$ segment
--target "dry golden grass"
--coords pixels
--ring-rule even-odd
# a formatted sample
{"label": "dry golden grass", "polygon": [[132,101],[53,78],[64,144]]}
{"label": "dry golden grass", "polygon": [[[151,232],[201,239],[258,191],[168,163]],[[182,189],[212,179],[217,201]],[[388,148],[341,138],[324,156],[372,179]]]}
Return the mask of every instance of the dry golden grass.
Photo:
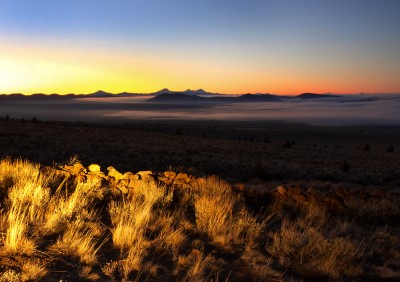
{"label": "dry golden grass", "polygon": [[272,242],[266,246],[267,251],[274,257],[278,258],[281,265],[288,267],[293,267],[300,266],[311,271],[313,270],[330,277],[337,278],[343,275],[356,276],[360,274],[361,270],[359,267],[361,261],[360,259],[363,252],[362,248],[360,244],[356,245],[347,238],[326,235],[314,227],[309,227],[305,229],[300,228],[299,224],[285,219],[280,229],[272,234]]}
{"label": "dry golden grass", "polygon": [[5,259],[0,262],[0,281],[49,280],[117,280],[156,281],[162,279],[166,281],[244,281],[251,277],[256,281],[274,281],[315,277],[336,279],[377,277],[395,279],[399,278],[400,252],[399,228],[392,221],[400,214],[400,210],[389,198],[355,199],[346,201],[347,209],[334,210],[316,202],[301,206],[289,202],[281,211],[275,210],[273,202],[256,215],[245,203],[247,195],[233,190],[231,185],[215,176],[198,179],[191,187],[180,188],[161,185],[154,181],[144,181],[129,191],[128,195],[112,197],[107,192],[115,187],[99,178],[82,178],[65,180],[55,175],[54,170],[41,170],[40,166],[26,161],[6,159],[0,162],[0,188],[2,192],[0,200],[0,253]]}
{"label": "dry golden grass", "polygon": [[28,262],[24,262],[24,263],[22,267],[21,280],[24,281],[32,281],[32,280],[36,281],[40,279],[46,275],[48,271],[47,270],[45,265],[43,265],[39,262]]}
{"label": "dry golden grass", "polygon": [[84,221],[80,220],[75,220],[77,221],[69,222],[65,231],[61,237],[57,241],[54,245],[49,248],[52,251],[65,254],[68,254],[72,256],[78,256],[82,263],[90,265],[94,264],[97,260],[96,255],[101,245],[98,244],[98,240],[96,240],[94,235],[93,230],[87,227]]}
{"label": "dry golden grass", "polygon": [[196,225],[199,230],[207,234],[215,242],[227,247],[233,244],[240,244],[242,245],[251,243],[260,234],[262,227],[262,223],[257,223],[256,219],[247,212],[240,198],[233,194],[232,190],[228,184],[217,178],[210,177],[200,181],[197,187],[195,187],[194,203],[196,215]]}
{"label": "dry golden grass", "polygon": [[[4,187],[3,189],[8,189],[8,199],[4,202],[8,207],[6,214],[3,213],[2,226],[6,225],[6,235],[4,241],[4,251],[7,253],[20,253],[29,254],[33,253],[36,247],[34,242],[31,238],[29,232],[29,225],[41,222],[45,210],[45,206],[49,198],[49,189],[44,187],[46,182],[44,176],[40,174],[39,166],[19,160],[14,163],[10,159],[6,159],[0,162],[0,178],[3,182],[7,177],[11,180],[7,183],[11,187]],[[3,222],[6,217],[6,223]]]}
{"label": "dry golden grass", "polygon": [[16,253],[25,254],[31,254],[35,251],[36,247],[34,242],[29,236],[28,231],[29,223],[26,209],[25,209],[20,206],[18,207],[11,207],[7,215],[7,223],[6,235],[4,241],[4,252],[11,254],[18,254]]}
{"label": "dry golden grass", "polygon": [[17,282],[21,281],[21,275],[15,271],[11,269],[5,271],[1,273],[0,274],[0,282]]}
{"label": "dry golden grass", "polygon": [[199,250],[193,249],[189,255],[185,256],[180,256],[178,260],[177,265],[178,269],[182,269],[185,274],[182,281],[209,281],[211,277],[210,270],[214,267],[215,259],[212,255],[207,255],[205,256],[203,252]]}

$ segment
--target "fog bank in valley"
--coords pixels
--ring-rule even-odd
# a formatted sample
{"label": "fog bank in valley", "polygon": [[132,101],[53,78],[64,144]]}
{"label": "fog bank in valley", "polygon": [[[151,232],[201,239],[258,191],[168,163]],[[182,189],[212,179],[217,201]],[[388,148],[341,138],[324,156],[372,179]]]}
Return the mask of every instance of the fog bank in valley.
{"label": "fog bank in valley", "polygon": [[30,119],[34,116],[42,120],[84,121],[97,122],[128,122],[134,120],[194,120],[235,121],[281,121],[321,125],[400,125],[400,95],[378,94],[374,95],[360,94],[314,99],[284,99],[278,102],[209,102],[197,101],[166,103],[155,103],[145,99],[151,97],[121,97],[83,98],[59,100],[55,99],[43,99],[36,101],[32,100],[2,101],[0,105],[0,116],[8,115],[14,118]]}

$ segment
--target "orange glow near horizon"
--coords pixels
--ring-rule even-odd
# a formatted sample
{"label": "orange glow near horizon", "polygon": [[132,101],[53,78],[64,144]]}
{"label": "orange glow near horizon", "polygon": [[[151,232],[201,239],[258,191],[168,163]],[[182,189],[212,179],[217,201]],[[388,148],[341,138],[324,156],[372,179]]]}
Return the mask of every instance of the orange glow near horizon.
{"label": "orange glow near horizon", "polygon": [[[190,57],[190,54],[184,54],[177,58],[173,56],[169,57],[164,54],[138,53],[133,54],[116,50],[92,50],[88,48],[59,48],[55,46],[12,44],[7,45],[1,44],[0,49],[0,94],[21,93],[25,94],[40,93],[49,94],[53,93],[64,94],[72,93],[81,94],[91,93],[101,89],[108,92],[115,93],[125,92],[150,93],[165,88],[178,91],[203,88],[207,91],[228,94],[259,93],[288,94],[296,94],[305,92],[326,93],[357,93],[361,92],[378,93],[393,93],[400,90],[395,88],[399,85],[393,77],[393,83],[388,83],[384,77],[369,80],[361,79],[370,76],[368,73],[356,75],[352,72],[348,75],[333,72],[321,74],[315,74],[302,68],[290,69],[280,66],[269,70],[259,69],[231,64],[225,60],[218,61]],[[381,85],[376,85],[376,80],[381,80]]]}

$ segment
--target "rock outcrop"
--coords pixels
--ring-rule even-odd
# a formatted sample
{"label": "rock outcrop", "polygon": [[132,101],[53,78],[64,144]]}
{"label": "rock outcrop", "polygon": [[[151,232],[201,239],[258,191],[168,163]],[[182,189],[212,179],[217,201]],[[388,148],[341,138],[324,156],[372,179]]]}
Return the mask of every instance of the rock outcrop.
{"label": "rock outcrop", "polygon": [[195,177],[182,172],[178,173],[171,171],[166,171],[158,174],[151,171],[139,171],[135,173],[129,172],[122,173],[113,167],[109,166],[106,174],[101,171],[101,167],[97,164],[92,164],[85,168],[81,163],[77,162],[72,165],[66,165],[57,169],[57,173],[68,178],[72,178],[77,182],[97,181],[102,182],[107,186],[114,196],[117,195],[127,195],[140,185],[148,184],[150,183],[169,186],[177,188],[191,188],[193,183],[197,181]]}
{"label": "rock outcrop", "polygon": [[[98,183],[100,187],[103,187],[104,193],[114,198],[125,196],[129,196],[136,189],[142,185],[154,184],[155,185],[164,185],[168,187],[180,189],[190,189],[197,183],[201,183],[201,178],[197,178],[184,172],[165,171],[160,173],[156,173],[149,171],[128,172],[122,173],[110,165],[107,169],[107,174],[103,173],[100,166],[96,164],[91,164],[86,168],[81,163],[77,162],[71,165],[65,165],[56,170],[56,174],[72,181]],[[350,191],[343,188],[338,188],[325,192],[311,188],[307,188],[293,185],[289,186],[281,185],[275,188],[274,193],[266,192],[257,192],[247,188],[245,184],[241,183],[233,185],[233,189],[242,194],[246,198],[250,205],[257,207],[264,206],[269,203],[274,202],[279,210],[280,209],[290,205],[305,206],[312,204],[319,205],[334,209],[346,209],[346,201],[360,199],[384,197],[386,194],[384,189],[377,189],[369,192],[353,189]]]}

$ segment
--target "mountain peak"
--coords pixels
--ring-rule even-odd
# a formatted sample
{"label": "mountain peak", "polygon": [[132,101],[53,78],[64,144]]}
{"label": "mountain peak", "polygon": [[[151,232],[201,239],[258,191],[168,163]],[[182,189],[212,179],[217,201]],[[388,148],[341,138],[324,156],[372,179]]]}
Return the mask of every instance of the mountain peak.
{"label": "mountain peak", "polygon": [[99,90],[95,92],[87,95],[90,95],[88,96],[99,97],[104,97],[112,95],[111,93],[103,91],[104,90]]}
{"label": "mountain peak", "polygon": [[186,89],[188,90],[182,92],[185,94],[194,95],[201,95],[208,94],[205,90],[201,89],[196,90]]}
{"label": "mountain peak", "polygon": [[160,90],[153,93],[154,94],[171,93],[173,92],[168,89],[169,88],[164,88]]}

